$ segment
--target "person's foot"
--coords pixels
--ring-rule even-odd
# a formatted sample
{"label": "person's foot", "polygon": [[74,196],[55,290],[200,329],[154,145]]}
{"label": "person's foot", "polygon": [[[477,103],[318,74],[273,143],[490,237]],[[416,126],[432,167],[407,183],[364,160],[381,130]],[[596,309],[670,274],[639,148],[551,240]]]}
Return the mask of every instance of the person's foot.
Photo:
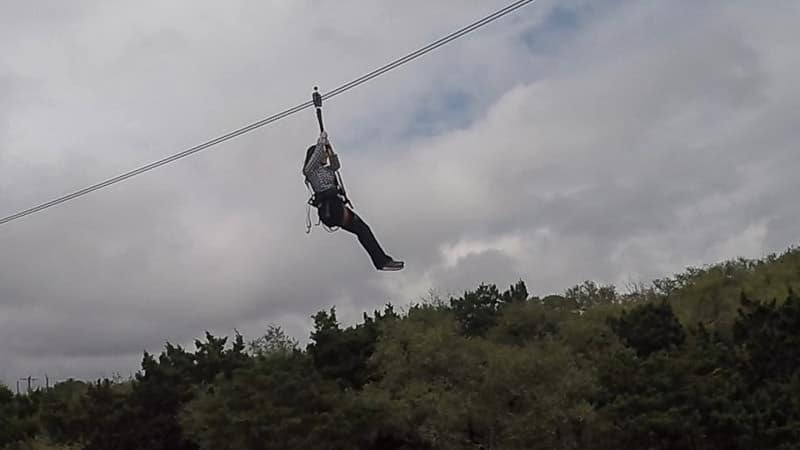
{"label": "person's foot", "polygon": [[388,261],[384,263],[382,267],[379,268],[379,270],[386,271],[398,271],[404,268],[404,261],[397,261],[393,259],[389,259]]}

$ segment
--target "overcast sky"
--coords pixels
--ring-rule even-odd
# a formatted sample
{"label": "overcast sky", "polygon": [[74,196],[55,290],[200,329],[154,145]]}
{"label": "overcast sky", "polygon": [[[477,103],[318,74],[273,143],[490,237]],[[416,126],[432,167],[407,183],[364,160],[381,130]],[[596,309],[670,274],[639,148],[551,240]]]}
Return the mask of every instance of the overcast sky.
{"label": "overcast sky", "polygon": [[[347,325],[389,301],[402,306],[434,292],[458,293],[484,282],[506,285],[523,278],[534,295],[557,293],[585,279],[620,285],[674,274],[687,267],[740,256],[756,258],[797,245],[800,111],[800,4],[795,0],[672,0],[540,0],[483,29],[326,103],[326,125],[342,159],[344,179],[357,209],[392,256],[406,261],[406,271],[377,273],[353,235],[304,230],[306,192],[299,172],[305,149],[319,133],[311,110],[114,186],[0,227],[0,379],[11,385],[22,376],[86,379],[137,371],[143,349],[158,352],[166,341],[186,345],[207,330],[227,336],[238,330],[251,339],[269,324],[279,325],[304,342],[315,312],[333,306]],[[307,100],[314,84],[327,91],[506,5],[507,0],[338,0],[230,1],[0,0],[0,216],[5,216],[187,148]]]}

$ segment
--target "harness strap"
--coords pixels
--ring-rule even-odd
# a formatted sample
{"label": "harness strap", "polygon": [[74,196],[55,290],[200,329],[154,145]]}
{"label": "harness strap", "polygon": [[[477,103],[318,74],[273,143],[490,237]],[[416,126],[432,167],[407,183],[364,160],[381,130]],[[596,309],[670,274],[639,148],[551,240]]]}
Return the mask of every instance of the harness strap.
{"label": "harness strap", "polygon": [[[339,227],[328,227],[321,219],[322,216],[328,217],[330,214],[330,203],[325,200],[342,195],[341,190],[336,188],[332,188],[318,193],[314,193],[306,179],[306,186],[311,195],[307,202],[306,209],[306,234],[310,233],[312,227],[311,214],[311,206],[318,208],[319,212],[320,217],[315,226],[323,225],[328,232],[333,232],[337,231]],[[322,205],[322,210],[319,209]]]}

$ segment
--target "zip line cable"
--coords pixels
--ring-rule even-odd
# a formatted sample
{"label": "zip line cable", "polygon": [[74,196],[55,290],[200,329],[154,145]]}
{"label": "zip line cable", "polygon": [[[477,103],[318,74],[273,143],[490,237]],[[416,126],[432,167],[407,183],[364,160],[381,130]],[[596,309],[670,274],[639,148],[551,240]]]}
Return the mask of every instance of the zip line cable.
{"label": "zip line cable", "polygon": [[391,70],[415,59],[431,51],[467,34],[528,4],[537,0],[520,0],[494,13],[479,20],[414,52],[407,55],[381,67],[361,77],[335,89],[323,95],[323,99],[331,98],[379,76]]}
{"label": "zip line cable", "polygon": [[[90,193],[183,158],[292,115],[313,106],[313,101],[308,101],[201,144],[170,156],[66,195],[0,219],[0,225],[10,222]],[[444,45],[484,26],[536,0],[519,0],[432,43],[401,58],[397,59],[354,80],[332,90],[321,97],[324,99],[329,99],[356,87],[409,62]]]}

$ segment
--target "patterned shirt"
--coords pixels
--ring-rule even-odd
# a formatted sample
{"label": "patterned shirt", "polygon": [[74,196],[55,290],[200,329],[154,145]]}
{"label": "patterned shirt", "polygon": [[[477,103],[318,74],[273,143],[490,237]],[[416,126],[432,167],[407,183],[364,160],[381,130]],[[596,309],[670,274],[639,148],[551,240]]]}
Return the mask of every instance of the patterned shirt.
{"label": "patterned shirt", "polygon": [[326,136],[321,136],[318,141],[312,155],[303,169],[303,173],[315,193],[322,192],[331,189],[338,189],[338,185],[336,176],[336,172],[340,167],[338,156],[332,153],[330,156],[330,165],[325,166],[324,162],[328,154],[325,146],[329,144]]}

